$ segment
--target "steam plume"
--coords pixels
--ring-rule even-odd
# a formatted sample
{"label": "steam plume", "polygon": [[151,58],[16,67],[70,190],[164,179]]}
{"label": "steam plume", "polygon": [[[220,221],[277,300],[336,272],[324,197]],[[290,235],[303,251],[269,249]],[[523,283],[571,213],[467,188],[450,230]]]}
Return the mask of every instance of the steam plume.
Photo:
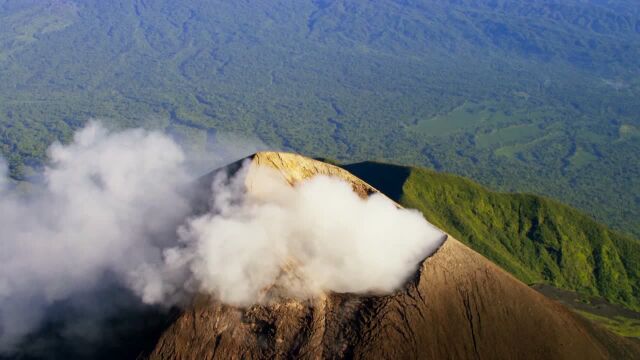
{"label": "steam plume", "polygon": [[161,248],[173,244],[175,229],[189,210],[186,198],[179,192],[189,179],[181,168],[184,159],[181,150],[169,139],[160,134],[134,130],[110,135],[100,124],[92,123],[75,135],[73,143],[67,146],[52,144],[49,153],[51,164],[45,171],[43,186],[24,197],[5,188],[0,197],[0,226],[2,233],[0,240],[0,345],[8,346],[38,325],[45,315],[48,306],[82,292],[100,287],[106,272],[124,280],[131,270],[143,263],[162,262]]}
{"label": "steam plume", "polygon": [[185,169],[185,158],[179,146],[163,134],[139,130],[111,133],[95,122],[77,133],[70,145],[54,144],[49,150],[50,164],[45,171],[42,187],[26,197],[6,188],[6,175],[0,179],[0,349],[7,349],[40,324],[52,304],[82,294],[96,292],[113,283],[127,287],[146,304],[178,305],[196,291],[208,293],[227,303],[242,306],[287,297],[308,298],[327,291],[387,293],[396,289],[414,273],[419,262],[434,251],[442,242],[443,234],[428,223],[416,211],[400,209],[381,194],[361,200],[347,184],[334,178],[316,177],[292,188],[273,170],[246,165],[232,176],[221,171],[211,184],[210,205],[206,213],[192,214],[190,189],[194,180]]}

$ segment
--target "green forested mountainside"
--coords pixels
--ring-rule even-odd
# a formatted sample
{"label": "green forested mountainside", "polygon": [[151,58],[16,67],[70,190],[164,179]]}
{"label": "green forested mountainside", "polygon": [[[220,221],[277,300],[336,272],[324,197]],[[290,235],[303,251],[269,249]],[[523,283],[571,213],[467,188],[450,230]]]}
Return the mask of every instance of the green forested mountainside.
{"label": "green forested mountainside", "polygon": [[370,162],[344,166],[345,168],[396,200],[404,206],[420,210],[427,220],[473,248],[526,283],[544,283],[586,295],[595,295],[633,310],[640,311],[640,242],[636,239],[626,236],[598,223],[584,213],[550,199],[530,194],[507,193],[493,192],[470,180],[454,175],[436,172],[432,170]]}
{"label": "green forested mountainside", "polygon": [[417,0],[253,0],[249,1],[155,0],[0,0],[0,152],[8,159],[14,178],[26,179],[42,166],[47,146],[54,140],[68,141],[73,131],[91,118],[99,118],[115,127],[143,126],[162,129],[196,150],[205,150],[224,133],[255,136],[273,148],[352,161],[375,159],[425,166],[471,177],[495,189],[532,192],[551,196],[576,206],[619,230],[640,235],[640,21],[640,9],[634,0],[482,0],[439,1]]}

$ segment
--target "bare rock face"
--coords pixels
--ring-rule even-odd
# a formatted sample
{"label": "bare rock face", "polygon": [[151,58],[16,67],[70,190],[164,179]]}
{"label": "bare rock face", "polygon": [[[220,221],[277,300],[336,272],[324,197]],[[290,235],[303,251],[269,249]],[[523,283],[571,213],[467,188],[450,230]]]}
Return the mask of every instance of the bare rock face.
{"label": "bare rock face", "polygon": [[[154,359],[275,359],[292,358],[441,359],[515,359],[532,358],[575,359],[640,358],[640,344],[613,334],[574,314],[558,303],[548,299],[499,268],[485,258],[450,236],[437,252],[422,263],[415,276],[401,289],[390,295],[380,296],[330,293],[308,301],[287,300],[241,309],[222,304],[211,298],[202,296],[195,300],[162,335],[150,357]],[[252,157],[252,166],[269,166],[280,171],[284,180],[292,184],[318,174],[336,176],[350,182],[357,193],[364,197],[377,190],[343,169],[293,154],[279,153],[258,153]],[[249,171],[246,184],[250,190],[251,176]]]}
{"label": "bare rock face", "polygon": [[[285,181],[292,185],[298,182],[312,177],[316,175],[324,175],[339,178],[351,184],[355,192],[362,197],[366,197],[372,193],[380,192],[370,185],[343,169],[326,163],[301,156],[296,154],[276,152],[261,152],[254,154],[251,158],[251,167],[264,166],[269,167],[279,171]],[[247,177],[247,184],[250,192],[252,178],[250,173]]]}

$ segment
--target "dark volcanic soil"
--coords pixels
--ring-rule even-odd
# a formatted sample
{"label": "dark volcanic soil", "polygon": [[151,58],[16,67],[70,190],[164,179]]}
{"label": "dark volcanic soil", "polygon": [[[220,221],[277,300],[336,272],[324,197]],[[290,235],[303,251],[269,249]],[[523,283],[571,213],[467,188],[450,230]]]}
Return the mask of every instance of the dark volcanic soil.
{"label": "dark volcanic soil", "polygon": [[449,239],[435,255],[424,262],[417,278],[396,294],[379,297],[333,294],[309,303],[293,301],[266,306],[255,306],[245,310],[232,308],[205,298],[198,299],[163,335],[150,358],[159,359],[313,358],[430,358],[434,359],[453,358],[460,359],[483,358],[625,359],[639,358],[640,349],[638,345],[590,323],[521,283],[454,239]]}

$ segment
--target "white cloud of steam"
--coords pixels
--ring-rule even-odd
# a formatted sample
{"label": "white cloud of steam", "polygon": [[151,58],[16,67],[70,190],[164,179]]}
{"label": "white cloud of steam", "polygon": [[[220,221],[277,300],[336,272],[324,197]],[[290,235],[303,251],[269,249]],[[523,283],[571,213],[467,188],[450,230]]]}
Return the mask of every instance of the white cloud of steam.
{"label": "white cloud of steam", "polygon": [[92,123],[75,135],[73,143],[67,146],[52,144],[49,153],[51,164],[46,170],[44,184],[33,193],[25,196],[4,190],[0,195],[0,311],[0,347],[9,345],[40,322],[48,305],[71,296],[75,293],[98,287],[105,271],[124,277],[140,263],[162,262],[161,249],[173,243],[177,221],[184,218],[189,210],[186,199],[179,190],[190,180],[180,168],[184,160],[181,150],[171,141],[161,134],[134,130],[111,135],[97,123]]}
{"label": "white cloud of steam", "polygon": [[[203,292],[214,294],[227,304],[246,305],[267,300],[274,295],[307,298],[326,291],[361,293],[365,292],[388,293],[399,287],[415,272],[419,262],[438,248],[443,239],[443,233],[425,221],[419,212],[399,208],[380,193],[363,200],[353,191],[349,183],[333,178],[319,176],[293,187],[289,186],[275,170],[252,167],[229,181],[219,176],[213,184],[213,200],[211,212],[189,220],[180,230],[181,246],[164,251],[168,266],[174,268],[188,264],[190,271],[190,283]],[[159,301],[163,295],[157,284],[152,284],[149,291],[143,292],[143,297],[149,301]],[[251,192],[244,193],[246,175]]]}
{"label": "white cloud of steam", "polygon": [[176,304],[195,291],[209,293],[230,304],[244,305],[271,300],[273,296],[311,297],[325,291],[382,293],[393,291],[414,273],[420,261],[438,248],[444,235],[425,221],[418,212],[396,208],[395,204],[382,195],[374,195],[365,200],[358,197],[348,184],[333,178],[317,177],[293,187],[288,186],[274,170],[245,165],[231,179],[221,173],[213,180],[209,212],[195,216],[191,214],[189,189],[193,184],[186,170],[183,152],[173,141],[160,133],[138,130],[110,133],[97,123],[91,123],[78,133],[70,145],[53,144],[49,153],[51,164],[45,171],[43,187],[27,198],[3,187],[0,191],[0,349],[10,346],[37,326],[46,316],[47,307],[55,302],[100,288],[106,274],[133,290],[145,304]]}

